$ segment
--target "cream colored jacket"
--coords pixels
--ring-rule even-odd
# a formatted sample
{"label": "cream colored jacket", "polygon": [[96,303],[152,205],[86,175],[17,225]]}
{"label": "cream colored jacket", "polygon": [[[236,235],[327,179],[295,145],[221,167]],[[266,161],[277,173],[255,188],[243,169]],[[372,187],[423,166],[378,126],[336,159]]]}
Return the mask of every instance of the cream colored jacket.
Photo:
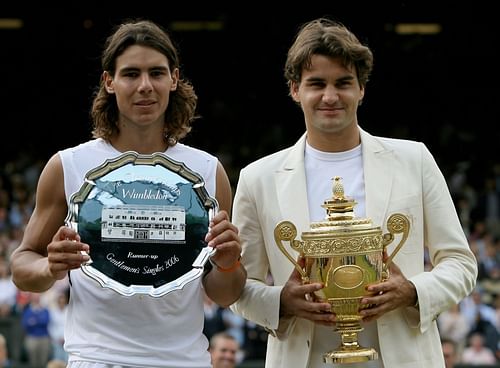
{"label": "cream colored jacket", "polygon": [[[419,310],[412,307],[397,309],[377,319],[381,358],[386,368],[438,368],[444,366],[436,319],[439,314],[471,292],[476,283],[477,263],[462,230],[445,180],[433,157],[424,144],[412,141],[375,137],[360,129],[366,196],[366,215],[376,225],[385,226],[386,219],[393,213],[402,213],[410,217],[411,227],[409,237],[394,259],[406,277],[414,283],[418,292]],[[295,145],[251,163],[241,171],[234,202],[233,221],[239,229],[243,247],[242,260],[248,272],[248,279],[243,295],[230,309],[269,330],[266,364],[267,368],[307,368],[314,324],[304,319],[279,320],[280,292],[294,267],[279,249],[274,240],[274,228],[280,221],[289,220],[296,225],[298,234],[310,230],[304,162],[305,133]],[[428,248],[432,271],[424,271],[424,246]],[[265,281],[269,270],[275,286],[268,286]],[[394,241],[388,248],[389,255],[398,242]],[[286,242],[290,255],[297,254]]]}

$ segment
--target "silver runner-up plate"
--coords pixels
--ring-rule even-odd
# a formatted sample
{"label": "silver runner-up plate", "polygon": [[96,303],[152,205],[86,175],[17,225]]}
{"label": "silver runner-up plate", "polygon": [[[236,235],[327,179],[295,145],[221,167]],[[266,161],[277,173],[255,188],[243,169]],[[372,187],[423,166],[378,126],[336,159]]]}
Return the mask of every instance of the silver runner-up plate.
{"label": "silver runner-up plate", "polygon": [[71,196],[65,224],[79,233],[81,241],[90,245],[90,260],[81,266],[83,272],[102,286],[113,290],[123,295],[145,294],[155,297],[163,296],[184,286],[202,275],[205,264],[214,251],[204,240],[211,219],[219,208],[215,198],[210,197],[204,185],[203,178],[184,164],[173,160],[161,153],[144,155],[129,151],[89,171],[80,190]]}

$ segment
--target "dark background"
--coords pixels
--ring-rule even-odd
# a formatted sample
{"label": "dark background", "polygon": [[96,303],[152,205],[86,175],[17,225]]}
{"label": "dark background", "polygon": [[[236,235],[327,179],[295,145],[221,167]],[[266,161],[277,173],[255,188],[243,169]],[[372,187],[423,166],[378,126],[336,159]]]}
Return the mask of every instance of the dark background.
{"label": "dark background", "polygon": [[[4,2],[0,7],[0,18],[22,17],[24,28],[16,30],[0,29],[0,65],[2,85],[0,89],[1,127],[0,152],[3,162],[26,152],[44,160],[58,150],[90,139],[89,111],[92,95],[101,74],[99,59],[103,43],[114,25],[125,19],[140,17],[155,20],[169,30],[179,47],[184,76],[192,81],[199,97],[199,112],[202,118],[194,123],[193,131],[185,142],[220,156],[233,180],[242,166],[254,159],[294,143],[304,130],[302,114],[289,97],[283,74],[286,53],[300,24],[320,16],[331,16],[344,23],[372,48],[375,60],[374,69],[359,116],[360,125],[371,133],[425,141],[445,172],[454,170],[457,164],[465,162],[474,168],[473,177],[479,177],[498,160],[498,58],[499,38],[497,13],[493,2],[469,2],[460,5],[453,2],[381,1],[362,2],[346,1],[284,3],[240,3],[222,7],[214,3],[168,2],[143,0],[127,6],[123,3],[68,2],[64,7],[53,7],[45,3],[32,6]],[[433,22],[441,24],[442,32],[436,35],[398,35],[394,27],[401,22]],[[181,30],[178,22],[195,22],[201,30]]]}

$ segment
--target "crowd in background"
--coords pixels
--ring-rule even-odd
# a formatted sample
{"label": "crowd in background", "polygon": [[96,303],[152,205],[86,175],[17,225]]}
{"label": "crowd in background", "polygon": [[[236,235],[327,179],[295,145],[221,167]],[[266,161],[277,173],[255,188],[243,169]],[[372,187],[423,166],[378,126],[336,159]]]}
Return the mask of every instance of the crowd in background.
{"label": "crowd in background", "polygon": [[[478,364],[500,364],[500,163],[494,163],[478,177],[471,181],[470,168],[465,162],[453,167],[445,168],[446,178],[465,232],[478,261],[479,269],[477,288],[460,303],[437,317],[445,355],[453,354],[455,363]],[[10,348],[17,343],[3,337],[1,327],[3,321],[17,317],[22,333],[18,345],[22,347],[21,355],[17,358],[32,368],[44,368],[49,361],[67,361],[67,356],[63,349],[64,315],[69,296],[68,280],[59,281],[48,291],[41,294],[22,292],[17,290],[10,277],[9,260],[10,254],[21,242],[24,227],[32,213],[38,177],[45,161],[27,156],[22,156],[15,160],[4,164],[0,170],[0,368],[8,366],[6,362],[13,359]],[[240,346],[238,362],[249,360],[263,360],[265,356],[267,334],[262,328],[235,315],[227,308],[222,308],[205,298],[205,334],[209,338],[218,332],[224,331],[234,337]],[[235,175],[230,178],[234,185],[238,179]],[[228,172],[238,172],[229,168]],[[428,262],[428,268],[433,266]]]}

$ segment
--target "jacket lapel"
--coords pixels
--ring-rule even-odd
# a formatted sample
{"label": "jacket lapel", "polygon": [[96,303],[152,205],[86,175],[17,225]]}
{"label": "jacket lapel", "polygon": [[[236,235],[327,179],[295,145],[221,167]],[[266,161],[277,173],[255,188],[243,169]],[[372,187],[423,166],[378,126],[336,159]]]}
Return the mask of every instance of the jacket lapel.
{"label": "jacket lapel", "polygon": [[394,174],[392,162],[394,160],[392,151],[386,148],[375,138],[360,128],[362,147],[365,187],[366,216],[371,219],[374,225],[384,227],[392,188]]}
{"label": "jacket lapel", "polygon": [[306,134],[304,134],[290,150],[288,155],[285,159],[281,168],[276,171],[275,176],[276,193],[278,197],[278,201],[282,217],[282,220],[287,220],[292,222],[297,228],[299,237],[302,231],[308,230],[310,225],[309,220],[309,215],[304,163],[304,155]]}

